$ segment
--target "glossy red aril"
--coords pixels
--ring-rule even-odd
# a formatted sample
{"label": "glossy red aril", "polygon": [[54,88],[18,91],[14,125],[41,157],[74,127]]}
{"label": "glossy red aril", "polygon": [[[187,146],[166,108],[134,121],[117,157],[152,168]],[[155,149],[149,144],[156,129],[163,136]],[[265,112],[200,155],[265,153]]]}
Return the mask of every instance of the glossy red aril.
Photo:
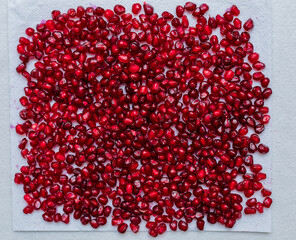
{"label": "glossy red aril", "polygon": [[244,209],[244,213],[248,215],[253,214],[257,213],[256,212],[256,209],[255,208],[247,207]]}
{"label": "glossy red aril", "polygon": [[251,18],[247,20],[243,26],[246,31],[248,31],[252,29],[253,29],[254,25],[253,21]]}
{"label": "glossy red aril", "polygon": [[121,5],[115,5],[114,8],[114,12],[118,15],[123,15],[121,14],[125,13],[125,7]]}
{"label": "glossy red aril", "polygon": [[270,197],[266,197],[263,202],[264,207],[269,208],[270,207],[272,203],[272,199]]}
{"label": "glossy red aril", "polygon": [[261,193],[263,197],[267,197],[271,196],[272,192],[270,190],[263,188],[261,191]]}
{"label": "glossy red aril", "polygon": [[141,4],[137,3],[136,3],[132,5],[132,11],[134,14],[138,14],[141,10],[142,8]]}
{"label": "glossy red aril", "polygon": [[[125,6],[118,4],[107,9],[79,6],[64,13],[54,9],[51,19],[25,30],[27,37],[20,37],[16,48],[21,62],[15,70],[25,78],[24,94],[19,101],[21,106],[19,123],[14,123],[16,133],[22,135],[17,147],[25,161],[19,173],[15,173],[14,180],[24,192],[24,200],[27,205],[23,210],[26,215],[41,210],[44,221],[67,224],[74,219],[95,229],[110,222],[122,234],[129,229],[136,234],[141,225],[145,226],[152,237],[164,234],[169,228],[173,231],[187,231],[190,224],[196,224],[196,229],[203,230],[206,224],[220,223],[231,229],[243,214],[263,213],[272,205],[271,192],[261,182],[267,178],[263,165],[258,164],[254,152],[268,154],[269,148],[261,142],[259,134],[263,132],[270,121],[269,107],[265,107],[271,95],[270,80],[265,74],[265,66],[251,41],[254,24],[251,18],[244,23],[238,18],[240,11],[235,4],[222,14],[212,17],[208,15],[209,5],[187,2],[183,5],[174,6],[175,12],[155,12],[152,5],[133,3],[130,14]],[[260,202],[254,197],[259,190],[265,199]],[[196,19],[195,24],[189,21],[191,15]]]}
{"label": "glossy red aril", "polygon": [[118,232],[123,233],[125,233],[127,229],[128,225],[125,223],[123,223],[119,225],[118,228]]}
{"label": "glossy red aril", "polygon": [[149,5],[151,4],[144,3],[143,7],[145,14],[149,16],[153,14],[154,10],[153,6]]}

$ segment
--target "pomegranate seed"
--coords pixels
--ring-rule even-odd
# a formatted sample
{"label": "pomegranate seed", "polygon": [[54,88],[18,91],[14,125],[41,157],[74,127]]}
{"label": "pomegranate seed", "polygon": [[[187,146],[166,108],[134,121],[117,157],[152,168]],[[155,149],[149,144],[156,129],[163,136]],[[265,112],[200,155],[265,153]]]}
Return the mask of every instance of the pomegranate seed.
{"label": "pomegranate seed", "polygon": [[253,29],[254,25],[253,21],[251,18],[247,20],[243,26],[246,31],[248,31],[252,29]]}
{"label": "pomegranate seed", "polygon": [[123,233],[125,233],[127,229],[128,225],[125,223],[123,223],[119,225],[118,228],[118,232]]}
{"label": "pomegranate seed", "polygon": [[180,220],[178,224],[179,229],[182,231],[187,231],[188,229],[188,224],[185,222],[181,220]]}
{"label": "pomegranate seed", "polygon": [[261,193],[263,197],[267,197],[271,196],[272,192],[270,190],[263,188],[261,191]]}
{"label": "pomegranate seed", "polygon": [[257,209],[248,207],[244,209],[245,214],[250,215],[251,214],[255,214],[256,212],[256,210]]}
{"label": "pomegranate seed", "polygon": [[190,2],[186,2],[185,6],[183,7],[188,11],[194,11],[197,7],[198,6],[194,3]]}
{"label": "pomegranate seed", "polygon": [[270,197],[266,197],[263,202],[264,207],[269,208],[270,208],[270,207],[272,203],[272,199]]}
{"label": "pomegranate seed", "polygon": [[159,234],[163,234],[167,229],[166,225],[163,223],[161,223],[157,228],[158,235]]}
{"label": "pomegranate seed", "polygon": [[141,4],[138,3],[134,3],[136,4],[133,4],[132,9],[132,11],[135,15],[139,13],[140,12],[142,8]]}
{"label": "pomegranate seed", "polygon": [[24,178],[23,174],[19,173],[16,173],[15,175],[14,182],[17,184],[22,184],[24,180]]}
{"label": "pomegranate seed", "polygon": [[[187,231],[190,223],[196,219],[196,227],[203,231],[206,219],[209,224],[220,223],[231,229],[242,216],[243,208],[242,202],[246,200],[245,214],[261,213],[272,205],[271,192],[260,183],[267,177],[253,155],[256,151],[266,155],[270,149],[261,142],[259,135],[270,121],[269,108],[264,105],[271,95],[270,79],[265,76],[265,65],[254,50],[249,31],[255,26],[251,18],[243,24],[238,17],[240,10],[234,5],[222,14],[212,17],[206,15],[210,7],[206,4],[197,5],[191,2],[176,6],[175,16],[165,10],[160,17],[148,3],[143,4],[144,14],[140,14],[142,7],[140,3],[134,3],[130,14],[120,3],[109,9],[78,6],[63,13],[57,10],[52,11],[51,18],[33,28],[26,28],[26,37],[20,37],[17,47],[20,62],[15,70],[27,80],[23,95],[19,100],[22,107],[19,113],[21,121],[15,128],[16,133],[23,136],[18,144],[22,157],[26,160],[19,173],[15,173],[14,182],[23,185],[24,199],[27,205],[23,210],[26,215],[36,210],[42,211],[44,221],[69,223],[71,215],[83,225],[89,225],[95,229],[106,224],[108,217],[120,233],[126,233],[128,220],[131,231],[137,233],[143,220],[150,236],[155,237],[166,232],[168,227],[173,231]],[[253,197],[259,190],[264,198],[263,204]],[[193,26],[189,21],[190,14],[197,19]],[[33,60],[33,69],[29,72],[27,68]],[[215,28],[220,32],[221,38],[216,35]],[[261,83],[254,85],[253,80]]]}
{"label": "pomegranate seed", "polygon": [[204,225],[206,223],[202,220],[197,220],[197,227],[199,230],[203,230],[204,229]]}
{"label": "pomegranate seed", "polygon": [[178,17],[182,17],[184,13],[184,8],[181,6],[177,6],[176,10],[176,14]]}
{"label": "pomegranate seed", "polygon": [[256,209],[259,213],[263,213],[264,211],[263,204],[259,202],[256,204]]}
{"label": "pomegranate seed", "polygon": [[133,232],[136,233],[139,231],[139,225],[138,225],[131,223],[130,222],[130,227]]}
{"label": "pomegranate seed", "polygon": [[123,15],[121,14],[125,13],[125,7],[121,5],[115,5],[114,8],[114,12],[118,15]]}
{"label": "pomegranate seed", "polygon": [[238,16],[240,13],[240,11],[236,5],[233,5],[230,10],[231,14],[235,16]]}
{"label": "pomegranate seed", "polygon": [[29,206],[26,206],[23,210],[24,213],[27,214],[31,214],[34,210],[33,206],[27,205]]}
{"label": "pomegranate seed", "polygon": [[153,14],[154,10],[154,9],[150,4],[144,3],[143,7],[144,9],[145,14],[149,16]]}
{"label": "pomegranate seed", "polygon": [[254,207],[256,205],[257,201],[257,199],[255,198],[251,198],[246,201],[246,205],[249,207]]}

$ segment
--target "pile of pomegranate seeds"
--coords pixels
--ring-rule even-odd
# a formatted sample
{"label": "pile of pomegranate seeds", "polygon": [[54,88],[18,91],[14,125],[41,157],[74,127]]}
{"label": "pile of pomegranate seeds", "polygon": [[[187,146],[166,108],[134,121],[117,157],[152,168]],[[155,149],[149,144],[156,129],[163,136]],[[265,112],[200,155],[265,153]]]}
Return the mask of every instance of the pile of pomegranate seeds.
{"label": "pile of pomegranate seeds", "polygon": [[[51,19],[25,31],[28,37],[20,37],[17,49],[22,62],[16,70],[28,80],[24,96],[19,99],[23,108],[19,115],[24,121],[16,127],[16,132],[23,137],[19,145],[23,157],[27,162],[15,176],[15,183],[23,185],[24,199],[28,204],[23,210],[25,215],[41,209],[44,221],[69,223],[71,217],[95,228],[106,225],[108,215],[112,224],[122,234],[129,228],[136,233],[143,221],[151,236],[155,237],[169,229],[186,231],[191,221],[202,231],[206,221],[212,224],[219,223],[230,229],[242,217],[243,199],[247,199],[244,214],[261,213],[272,205],[271,191],[264,188],[261,182],[266,178],[261,165],[255,163],[252,154],[256,152],[267,154],[270,148],[260,142],[259,136],[270,119],[268,107],[263,105],[273,92],[268,86],[270,81],[261,71],[266,67],[254,50],[248,31],[255,27],[252,19],[242,22],[237,17],[241,11],[234,5],[221,16],[204,17],[210,7],[189,2],[182,6],[177,6],[175,15],[165,11],[160,15],[154,13],[154,8],[148,4],[141,5],[137,3],[132,6],[132,13],[127,13],[124,6],[116,5],[113,10],[96,7],[69,9],[66,14],[54,9]],[[252,195],[259,190],[265,201],[259,202]],[[31,61],[35,67],[30,73],[25,69]],[[190,26],[188,15],[195,18],[194,24]]]}

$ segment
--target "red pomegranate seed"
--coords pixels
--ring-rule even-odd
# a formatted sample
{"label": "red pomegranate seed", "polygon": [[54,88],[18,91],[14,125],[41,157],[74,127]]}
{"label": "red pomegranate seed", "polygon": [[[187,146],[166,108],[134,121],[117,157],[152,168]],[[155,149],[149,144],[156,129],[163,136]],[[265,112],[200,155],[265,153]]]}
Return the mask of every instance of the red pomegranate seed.
{"label": "red pomegranate seed", "polygon": [[198,6],[194,3],[190,2],[186,2],[185,6],[183,7],[188,11],[194,11],[197,7]]}
{"label": "red pomegranate seed", "polygon": [[143,7],[144,9],[145,14],[149,16],[153,14],[154,10],[154,9],[150,4],[144,3]]}
{"label": "red pomegranate seed", "polygon": [[253,29],[254,25],[253,21],[251,18],[247,20],[243,26],[246,31],[248,31],[252,29]]}
{"label": "red pomegranate seed", "polygon": [[235,16],[238,16],[240,13],[240,11],[236,5],[233,5],[230,10],[231,14]]}
{"label": "red pomegranate seed", "polygon": [[174,220],[170,223],[170,227],[172,231],[176,231],[178,226],[178,224],[176,220]]}
{"label": "red pomegranate seed", "polygon": [[128,225],[125,223],[123,223],[119,225],[118,228],[118,232],[123,233],[125,233],[127,229]]}
{"label": "red pomegranate seed", "polygon": [[121,14],[125,13],[125,7],[121,5],[115,5],[114,8],[114,12],[118,15],[123,15]]}
{"label": "red pomegranate seed", "polygon": [[272,203],[272,199],[270,197],[266,197],[263,202],[264,207],[269,208],[270,207]]}
{"label": "red pomegranate seed", "polygon": [[176,10],[176,14],[178,17],[182,17],[184,13],[184,9],[185,10],[182,6],[177,6]]}
{"label": "red pomegranate seed", "polygon": [[137,14],[141,11],[142,7],[141,4],[137,3],[133,4],[132,8],[132,12],[135,14]]}
{"label": "red pomegranate seed", "polygon": [[161,223],[157,228],[158,235],[159,234],[163,234],[167,229],[167,227],[165,223]]}
{"label": "red pomegranate seed", "polygon": [[257,201],[257,199],[255,198],[251,198],[246,201],[246,205],[249,207],[254,207],[256,205]]}
{"label": "red pomegranate seed", "polygon": [[130,222],[130,227],[133,232],[136,233],[139,231],[139,225],[138,225],[131,223]]}
{"label": "red pomegranate seed", "polygon": [[204,220],[197,220],[197,227],[199,230],[203,230],[204,228],[204,224],[205,224]]}
{"label": "red pomegranate seed", "polygon": [[[272,205],[271,191],[265,189],[261,181],[267,178],[261,165],[256,163],[255,151],[266,154],[270,149],[261,142],[259,135],[270,121],[269,108],[264,105],[273,92],[269,87],[270,80],[265,76],[265,66],[251,42],[251,34],[247,32],[255,26],[251,18],[243,24],[238,17],[240,10],[235,5],[220,15],[210,17],[205,14],[210,10],[207,4],[197,5],[190,1],[181,6],[176,6],[176,16],[166,11],[158,15],[150,4],[143,3],[144,14],[137,16],[143,7],[137,2],[132,5],[132,15],[120,3],[109,9],[79,6],[64,13],[54,9],[49,19],[33,28],[26,28],[26,37],[20,37],[17,49],[20,61],[15,70],[27,80],[24,94],[21,98],[20,122],[15,128],[17,134],[22,135],[18,147],[26,163],[14,177],[14,183],[23,185],[24,199],[28,205],[23,211],[26,215],[36,210],[43,211],[43,221],[69,223],[72,215],[74,219],[95,229],[106,224],[108,217],[120,233],[125,233],[129,225],[134,233],[138,233],[142,220],[152,238],[165,233],[168,229],[186,231],[195,218],[198,230],[204,230],[205,220],[210,224],[220,223],[231,229],[243,214],[261,213]],[[259,190],[264,198],[263,204],[252,197]],[[190,14],[197,19],[193,26],[189,21]],[[26,68],[34,60],[32,72]],[[260,81],[260,86],[252,81]],[[243,211],[243,201],[247,206]],[[215,29],[222,35],[217,36]]]}
{"label": "red pomegranate seed", "polygon": [[187,231],[188,229],[188,224],[182,220],[180,220],[178,224],[179,229],[182,231]]}
{"label": "red pomegranate seed", "polygon": [[254,208],[247,207],[244,209],[244,213],[248,215],[253,214],[254,214],[256,213],[256,209]]}
{"label": "red pomegranate seed", "polygon": [[33,206],[27,205],[29,206],[26,206],[23,210],[23,211],[25,214],[29,214],[33,212],[34,210]]}
{"label": "red pomegranate seed", "polygon": [[269,197],[272,193],[270,190],[263,188],[261,191],[262,196],[265,197]]}
{"label": "red pomegranate seed", "polygon": [[256,204],[256,209],[259,213],[263,213],[264,211],[263,204],[259,202]]}

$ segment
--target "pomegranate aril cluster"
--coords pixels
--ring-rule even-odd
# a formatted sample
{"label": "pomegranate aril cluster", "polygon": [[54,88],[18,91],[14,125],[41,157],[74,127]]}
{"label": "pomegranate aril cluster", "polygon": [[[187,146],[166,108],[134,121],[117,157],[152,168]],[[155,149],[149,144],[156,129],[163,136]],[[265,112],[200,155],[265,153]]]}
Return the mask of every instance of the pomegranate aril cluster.
{"label": "pomegranate aril cluster", "polygon": [[[16,70],[26,78],[25,95],[19,99],[22,106],[20,116],[23,122],[16,126],[16,132],[23,137],[18,146],[26,163],[15,176],[15,183],[23,185],[24,199],[27,205],[22,212],[29,214],[38,210],[43,212],[44,221],[69,223],[73,218],[96,229],[110,221],[121,234],[130,229],[136,234],[143,222],[151,236],[155,237],[169,229],[186,231],[190,222],[200,230],[204,229],[205,222],[221,224],[230,229],[243,214],[263,213],[272,203],[270,190],[264,188],[262,182],[266,177],[261,165],[256,163],[252,155],[256,152],[266,154],[270,149],[261,142],[259,135],[270,120],[269,109],[264,104],[273,91],[268,87],[270,81],[262,71],[265,67],[250,41],[250,31],[254,26],[252,18],[243,23],[238,17],[240,10],[234,5],[222,15],[207,17],[208,5],[188,2],[183,6],[177,6],[175,13],[164,12],[157,15],[151,5],[134,3],[129,14],[124,6],[116,5],[113,10],[80,6],[63,13],[54,9],[51,19],[26,30],[27,37],[20,37],[17,49],[21,63]],[[252,195],[261,191],[262,197],[261,202]],[[34,67],[30,72],[26,66],[34,61]]]}

